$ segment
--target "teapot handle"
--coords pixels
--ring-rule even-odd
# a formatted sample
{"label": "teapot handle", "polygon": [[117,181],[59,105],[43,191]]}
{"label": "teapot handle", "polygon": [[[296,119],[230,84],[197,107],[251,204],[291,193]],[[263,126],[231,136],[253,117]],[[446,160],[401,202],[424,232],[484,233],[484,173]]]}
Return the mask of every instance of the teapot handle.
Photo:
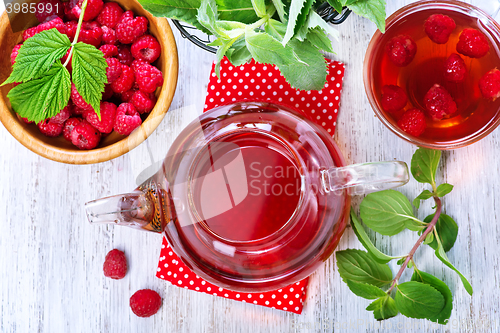
{"label": "teapot handle", "polygon": [[398,161],[389,161],[385,162],[376,162],[356,164],[343,167],[335,167],[321,170],[321,180],[325,193],[334,193],[341,194],[344,189],[348,189],[348,195],[360,195],[367,194],[371,192],[379,191],[393,188],[401,186],[405,184],[409,181],[408,165],[404,162]]}

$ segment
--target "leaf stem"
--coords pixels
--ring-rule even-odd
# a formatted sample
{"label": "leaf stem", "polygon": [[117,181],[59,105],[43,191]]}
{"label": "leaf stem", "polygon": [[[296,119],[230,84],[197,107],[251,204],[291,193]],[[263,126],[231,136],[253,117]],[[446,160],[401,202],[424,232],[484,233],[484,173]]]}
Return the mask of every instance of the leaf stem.
{"label": "leaf stem", "polygon": [[391,286],[387,292],[389,294],[393,290],[403,273],[407,266],[409,261],[412,260],[414,255],[416,251],[425,239],[429,233],[433,231],[436,224],[441,214],[442,208],[442,204],[440,198],[434,195],[434,199],[436,204],[436,211],[432,220],[417,241],[407,256],[405,261],[402,265],[396,276],[393,280]]}
{"label": "leaf stem", "polygon": [[79,19],[76,31],[75,36],[71,45],[70,51],[66,60],[64,64],[63,63],[64,68],[69,62],[72,56],[74,46],[78,41],[78,39],[81,28],[83,21],[83,19],[87,5],[88,0],[84,0],[82,4],[82,8]]}

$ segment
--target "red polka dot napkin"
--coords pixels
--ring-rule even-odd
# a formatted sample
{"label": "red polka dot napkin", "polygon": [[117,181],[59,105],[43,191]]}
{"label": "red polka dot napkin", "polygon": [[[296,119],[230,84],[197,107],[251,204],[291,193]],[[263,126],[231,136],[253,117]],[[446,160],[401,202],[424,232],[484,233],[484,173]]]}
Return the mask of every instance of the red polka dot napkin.
{"label": "red polka dot napkin", "polygon": [[[345,67],[341,62],[329,61],[327,81],[323,89],[319,91],[303,91],[292,88],[286,81],[275,66],[252,62],[238,67],[233,66],[225,58],[221,64],[219,79],[215,73],[215,63],[212,68],[205,105],[205,111],[222,105],[245,100],[272,102],[290,107],[302,113],[326,129],[329,133],[334,134],[339,107],[341,90]],[[156,277],[169,281],[173,284],[184,288],[231,299],[255,304],[300,314],[302,310],[307,288],[308,278],[302,280],[279,290],[261,293],[248,293],[236,292],[221,288],[202,279],[185,266],[169,245],[167,240],[164,236]]]}

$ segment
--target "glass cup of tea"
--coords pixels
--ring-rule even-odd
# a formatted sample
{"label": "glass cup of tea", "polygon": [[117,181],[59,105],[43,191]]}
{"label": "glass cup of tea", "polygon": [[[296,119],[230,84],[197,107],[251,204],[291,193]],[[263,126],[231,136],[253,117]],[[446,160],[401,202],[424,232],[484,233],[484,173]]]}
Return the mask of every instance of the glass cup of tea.
{"label": "glass cup of tea", "polygon": [[274,104],[245,102],[228,105],[208,111],[186,127],[171,146],[160,170],[133,192],[93,201],[86,204],[87,215],[91,223],[111,223],[159,232],[164,232],[172,248],[185,264],[199,276],[221,287],[236,291],[259,292],[281,288],[308,276],[331,255],[338,243],[348,221],[350,208],[350,195],[367,193],[403,185],[409,180],[406,163],[397,161],[370,163],[347,166],[337,146],[326,131],[295,111]]}
{"label": "glass cup of tea", "polygon": [[[500,25],[484,11],[470,4],[458,1],[417,1],[398,10],[386,20],[386,32],[383,34],[377,31],[372,38],[367,50],[364,61],[364,84],[368,99],[375,113],[385,126],[400,137],[418,146],[442,150],[459,148],[475,142],[492,132],[500,124],[500,99],[485,97],[478,83],[486,74],[496,68],[500,62]],[[483,45],[468,44],[473,37],[483,39]],[[464,44],[473,48],[472,53],[465,49]],[[481,54],[480,47],[486,48],[486,54]],[[450,30],[443,33],[443,29]]]}

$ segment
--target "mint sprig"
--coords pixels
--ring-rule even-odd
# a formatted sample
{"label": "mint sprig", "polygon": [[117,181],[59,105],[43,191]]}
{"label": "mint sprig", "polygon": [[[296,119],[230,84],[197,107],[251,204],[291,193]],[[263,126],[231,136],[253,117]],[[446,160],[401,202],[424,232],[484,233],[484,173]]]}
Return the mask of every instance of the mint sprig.
{"label": "mint sprig", "polygon": [[[71,80],[75,85],[76,89],[87,103],[91,104],[100,119],[100,104],[105,83],[107,83],[106,71],[107,65],[102,53],[92,45],[77,42],[87,4],[87,0],[82,3],[82,10],[73,42],[65,35],[60,33],[56,28],[41,32],[26,40],[20,48],[11,74],[2,85],[16,82],[20,84],[13,88],[7,95],[15,112],[24,118],[37,123],[57,115],[68,103],[71,91]],[[72,58],[73,72],[71,76],[65,67]],[[70,52],[65,63],[61,64],[60,60],[69,50]]]}
{"label": "mint sprig", "polygon": [[[418,182],[430,184],[431,190],[424,190],[413,202],[417,209],[421,201],[433,198],[435,203],[435,212],[421,221],[414,216],[409,199],[399,192],[391,190],[372,193],[365,197],[360,206],[360,214],[365,225],[374,231],[387,236],[393,236],[406,229],[418,232],[420,237],[407,254],[400,256],[388,256],[375,247],[353,210],[351,212],[351,224],[358,239],[367,251],[349,249],[337,252],[337,265],[340,276],[354,294],[367,299],[375,299],[366,309],[373,312],[375,319],[382,320],[394,317],[399,313],[411,318],[423,318],[445,325],[452,314],[452,295],[448,286],[441,280],[417,268],[414,259],[415,253],[423,243],[434,249],[437,258],[458,274],[467,292],[472,295],[472,287],[466,278],[452,264],[446,254],[454,246],[458,233],[458,225],[450,216],[442,213],[443,206],[441,198],[452,191],[453,186],[449,184],[436,185],[436,174],[442,152],[420,148],[413,155],[411,163],[411,173]],[[411,281],[401,282],[400,279],[407,268],[413,268]],[[396,259],[400,268],[394,276],[387,263]]]}

